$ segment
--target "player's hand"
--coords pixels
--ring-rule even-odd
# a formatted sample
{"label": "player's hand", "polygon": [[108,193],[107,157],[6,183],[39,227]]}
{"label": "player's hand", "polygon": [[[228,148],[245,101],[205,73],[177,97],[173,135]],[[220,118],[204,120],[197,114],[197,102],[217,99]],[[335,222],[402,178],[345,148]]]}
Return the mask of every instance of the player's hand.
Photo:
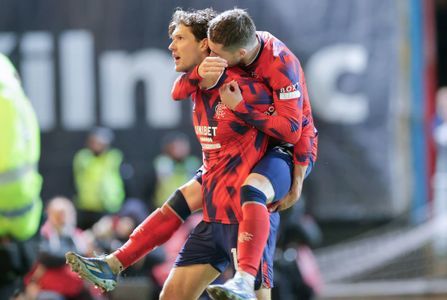
{"label": "player's hand", "polygon": [[222,103],[232,110],[243,100],[241,91],[238,84],[235,80],[234,80],[226,84],[223,84],[221,88],[219,90],[220,96]]}
{"label": "player's hand", "polygon": [[205,87],[207,87],[211,86],[216,83],[223,72],[228,65],[226,60],[222,58],[214,56],[215,57],[209,56],[208,56],[201,62],[198,68],[198,74],[208,83],[212,83],[208,86]]}
{"label": "player's hand", "polygon": [[269,212],[277,212],[285,210],[291,207],[298,201],[301,194],[301,189],[297,188],[292,188],[286,196],[280,200],[274,203],[268,207]]}

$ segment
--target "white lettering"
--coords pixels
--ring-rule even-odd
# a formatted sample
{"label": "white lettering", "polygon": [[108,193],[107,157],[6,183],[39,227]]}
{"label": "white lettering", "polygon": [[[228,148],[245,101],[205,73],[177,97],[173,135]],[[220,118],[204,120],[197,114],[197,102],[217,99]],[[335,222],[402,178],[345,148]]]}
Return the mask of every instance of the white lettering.
{"label": "white lettering", "polygon": [[[8,32],[0,32],[0,51],[8,55],[14,48],[19,47],[21,69],[19,70],[26,92],[33,104],[42,130],[47,131],[54,129],[56,125],[56,120],[60,119],[63,127],[69,130],[87,129],[96,123],[102,123],[113,128],[127,128],[133,126],[136,120],[135,89],[138,82],[142,82],[145,88],[146,122],[153,128],[170,128],[178,125],[181,117],[181,106],[170,99],[170,92],[173,81],[177,75],[174,70],[172,60],[166,51],[155,49],[143,49],[134,53],[130,53],[122,51],[107,51],[98,55],[100,96],[99,103],[99,115],[102,120],[96,120],[96,88],[94,41],[93,36],[89,31],[81,30],[62,31],[59,42],[60,52],[60,81],[55,79],[54,44],[52,33],[48,32],[25,32],[20,40],[16,34]],[[60,82],[60,117],[56,116],[55,89],[54,82]]]}
{"label": "white lettering", "polygon": [[356,124],[365,121],[369,114],[368,99],[364,92],[353,94],[347,94],[342,92],[337,89],[337,80],[340,74],[347,73],[361,73],[365,72],[367,65],[367,49],[361,45],[349,44],[338,44],[321,49],[310,58],[306,70],[309,84],[309,89],[312,95],[312,99],[313,111],[320,117],[329,122],[337,123]]}
{"label": "white lettering", "polygon": [[0,53],[2,53],[6,55],[9,55],[12,51],[17,43],[17,39],[14,33],[7,32],[5,33],[0,33]]}
{"label": "white lettering", "polygon": [[211,136],[212,137],[216,136],[217,128],[218,127],[212,126],[195,126],[195,131],[197,135],[207,136]]}
{"label": "white lettering", "polygon": [[132,126],[135,120],[135,107],[134,94],[136,83],[141,80],[145,84],[146,116],[148,124],[156,128],[173,127],[178,125],[181,116],[180,109],[180,105],[171,100],[170,92],[172,84],[176,75],[172,67],[172,61],[169,55],[163,51],[152,49],[138,51],[132,55],[122,51],[111,51],[104,54],[100,57],[101,99],[101,117],[105,124],[112,127],[126,128]]}
{"label": "white lettering", "polygon": [[20,74],[23,81],[24,88],[32,103],[39,121],[40,127],[44,130],[52,129],[55,125],[55,103],[54,94],[55,88],[54,83],[55,79],[54,72],[54,63],[52,57],[54,56],[53,49],[53,40],[49,32],[30,32],[23,35],[21,42],[21,52],[22,58]]}
{"label": "white lettering", "polygon": [[210,137],[205,137],[201,136],[200,139],[201,142],[213,142],[213,139]]}
{"label": "white lettering", "polygon": [[219,143],[216,143],[212,144],[201,144],[203,150],[221,149],[219,148],[221,148],[221,144]]}
{"label": "white lettering", "polygon": [[280,93],[279,95],[279,99],[282,100],[286,100],[298,98],[301,96],[301,93],[297,90],[292,92]]}
{"label": "white lettering", "polygon": [[87,129],[92,127],[95,122],[95,100],[94,57],[94,44],[93,37],[88,31],[69,31],[62,33],[60,41],[61,88],[62,100],[61,110],[62,116],[62,124],[67,129]]}

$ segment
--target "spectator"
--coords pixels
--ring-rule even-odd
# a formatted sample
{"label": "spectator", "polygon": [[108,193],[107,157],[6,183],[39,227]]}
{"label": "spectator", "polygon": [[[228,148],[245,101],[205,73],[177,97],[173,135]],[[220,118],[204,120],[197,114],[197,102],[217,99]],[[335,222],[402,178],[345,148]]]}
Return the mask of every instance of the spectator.
{"label": "spectator", "polygon": [[161,207],[165,201],[177,188],[185,183],[194,175],[196,170],[200,166],[200,162],[198,158],[190,154],[190,143],[188,138],[185,134],[178,132],[173,132],[167,135],[166,135],[162,142],[162,153],[154,159],[154,165],[157,181],[155,189],[154,201],[155,207]]}
{"label": "spectator", "polygon": [[76,206],[78,210],[78,223],[80,228],[85,229],[89,228],[103,216],[110,213],[115,213],[119,211],[125,198],[125,190],[123,181],[120,170],[123,159],[121,151],[110,147],[114,136],[113,132],[107,128],[98,127],[92,130],[89,135],[87,141],[87,147],[78,151],[75,155],[73,165],[76,193]]}
{"label": "spectator", "polygon": [[37,169],[40,155],[40,135],[37,120],[33,109],[23,90],[15,68],[6,56],[0,54],[0,152],[0,299],[9,299],[16,289],[21,286],[21,278],[30,268],[34,259],[34,237],[38,230],[41,219],[42,205],[40,194],[42,183],[42,179]]}
{"label": "spectator", "polygon": [[25,279],[27,286],[27,294],[30,298],[47,296],[49,295],[63,297],[63,299],[93,299],[84,284],[83,280],[70,270],[69,266],[65,264],[65,260],[64,253],[70,250],[86,253],[88,245],[81,231],[76,228],[76,214],[75,209],[72,203],[69,199],[62,197],[56,197],[49,201],[46,212],[47,219],[40,231],[42,237],[38,253],[38,259],[34,267]]}

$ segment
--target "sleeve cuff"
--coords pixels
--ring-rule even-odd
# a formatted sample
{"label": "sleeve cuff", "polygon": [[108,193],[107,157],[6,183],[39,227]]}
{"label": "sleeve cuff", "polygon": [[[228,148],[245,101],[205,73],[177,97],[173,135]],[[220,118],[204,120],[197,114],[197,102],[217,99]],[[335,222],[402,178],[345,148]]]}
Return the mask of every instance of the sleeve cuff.
{"label": "sleeve cuff", "polygon": [[222,77],[225,72],[224,70],[219,76],[216,82],[210,87],[205,90],[210,90],[216,88],[219,84],[219,88],[223,83],[224,82],[221,82]]}
{"label": "sleeve cuff", "polygon": [[199,75],[198,70],[198,65],[191,71],[190,75],[190,79],[196,80],[200,81],[199,82],[203,80],[203,78]]}

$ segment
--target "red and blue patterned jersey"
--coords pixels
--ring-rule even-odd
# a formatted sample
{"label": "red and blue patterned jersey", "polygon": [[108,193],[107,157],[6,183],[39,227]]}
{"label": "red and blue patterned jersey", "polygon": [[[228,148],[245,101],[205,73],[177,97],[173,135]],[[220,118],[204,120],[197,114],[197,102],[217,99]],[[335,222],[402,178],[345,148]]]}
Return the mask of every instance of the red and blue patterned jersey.
{"label": "red and blue patterned jersey", "polygon": [[314,124],[304,74],[301,65],[297,57],[277,38],[267,32],[257,32],[257,36],[261,44],[260,50],[253,62],[246,66],[239,66],[254,78],[263,80],[273,91],[273,99],[276,115],[266,115],[245,99],[237,105],[234,111],[237,116],[262,131],[280,141],[287,142],[294,145],[294,164],[307,165],[310,159],[315,162],[317,156],[318,134]]}
{"label": "red and blue patterned jersey", "polygon": [[[277,139],[276,143],[287,142],[294,145],[294,164],[307,165],[310,160],[316,162],[318,142],[317,130],[314,125],[304,74],[299,61],[283,43],[267,32],[258,32],[261,47],[259,53],[253,62],[247,66],[227,70],[220,82],[236,79],[243,93],[243,100],[232,112],[220,102],[218,90],[202,91],[197,88],[200,78],[196,68],[191,72],[180,76],[175,83],[172,93],[173,99],[183,99],[193,94],[194,106],[193,118],[196,134],[202,146],[203,151],[205,172],[203,188],[204,194],[204,220],[231,223],[240,219],[240,202],[237,191],[254,165],[260,158],[260,147],[253,148],[253,136],[259,137],[260,132],[253,131],[253,127]],[[244,153],[253,153],[244,160]],[[263,144],[266,137],[262,135]],[[221,129],[217,131],[218,123]]]}
{"label": "red and blue patterned jersey", "polygon": [[[193,105],[193,122],[196,135],[202,147],[204,171],[202,178],[203,202],[204,221],[230,224],[238,223],[242,217],[239,193],[239,189],[255,165],[265,153],[268,142],[267,136],[235,115],[231,110],[221,103],[218,89],[202,90],[197,88],[198,80],[197,67],[193,72],[187,73],[179,77],[173,87],[172,93],[173,99],[182,99],[188,97],[192,92]],[[257,111],[267,113],[273,101],[271,90],[261,80],[252,78],[244,72],[237,68],[232,68],[225,71],[219,81],[218,87],[221,83],[236,80],[240,88],[245,102],[256,107]]]}

